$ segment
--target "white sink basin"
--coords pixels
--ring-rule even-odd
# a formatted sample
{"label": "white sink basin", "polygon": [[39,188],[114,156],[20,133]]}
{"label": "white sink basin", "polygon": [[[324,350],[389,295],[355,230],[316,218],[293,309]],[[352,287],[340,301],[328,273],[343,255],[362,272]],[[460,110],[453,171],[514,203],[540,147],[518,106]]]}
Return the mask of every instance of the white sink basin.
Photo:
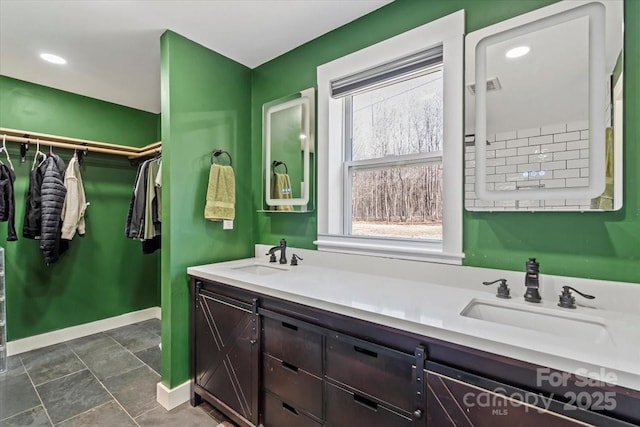
{"label": "white sink basin", "polygon": [[275,265],[273,266],[269,265],[252,263],[252,264],[245,265],[231,268],[234,270],[246,272],[258,275],[268,275],[277,273],[289,270],[285,267],[280,267]]}
{"label": "white sink basin", "polygon": [[613,344],[612,338],[606,325],[602,320],[579,314],[574,311],[565,313],[552,309],[541,307],[528,307],[514,304],[484,301],[474,299],[464,308],[460,314],[466,317],[545,333],[553,335],[576,339],[585,342],[590,342],[596,344]]}

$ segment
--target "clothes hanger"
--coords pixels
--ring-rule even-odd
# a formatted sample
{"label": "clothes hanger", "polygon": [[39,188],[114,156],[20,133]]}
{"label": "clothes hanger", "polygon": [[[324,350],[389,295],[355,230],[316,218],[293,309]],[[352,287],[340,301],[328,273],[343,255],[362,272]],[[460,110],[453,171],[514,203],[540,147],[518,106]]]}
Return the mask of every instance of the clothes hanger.
{"label": "clothes hanger", "polygon": [[[34,155],[34,159],[31,170],[36,169],[34,168],[39,167],[43,164],[46,159],[46,154],[40,151],[40,146],[39,139],[37,139],[36,142],[36,152]],[[39,155],[43,157],[39,164],[36,166],[36,163]]]}
{"label": "clothes hanger", "polygon": [[[3,134],[2,141],[2,147],[0,147],[0,153],[4,152],[6,155],[6,159],[10,166],[11,170],[14,170],[13,164],[12,163],[8,152],[6,148],[6,135]],[[0,163],[1,164],[5,165],[3,164],[1,160]]]}

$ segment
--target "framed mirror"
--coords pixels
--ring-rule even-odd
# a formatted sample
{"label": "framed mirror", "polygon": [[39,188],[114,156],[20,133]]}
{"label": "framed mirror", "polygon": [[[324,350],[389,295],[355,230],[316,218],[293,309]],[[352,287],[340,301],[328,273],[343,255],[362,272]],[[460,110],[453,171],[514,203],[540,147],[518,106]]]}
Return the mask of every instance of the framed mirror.
{"label": "framed mirror", "polygon": [[314,114],[315,92],[314,88],[310,88],[296,94],[267,103],[263,107],[263,211],[288,212],[308,212],[313,210],[313,187],[311,181],[314,174],[312,157],[315,151],[314,136]]}
{"label": "framed mirror", "polygon": [[467,210],[552,211],[618,210],[622,205],[622,103],[623,1],[593,1],[565,0],[469,34],[466,38],[465,175],[465,206]]}

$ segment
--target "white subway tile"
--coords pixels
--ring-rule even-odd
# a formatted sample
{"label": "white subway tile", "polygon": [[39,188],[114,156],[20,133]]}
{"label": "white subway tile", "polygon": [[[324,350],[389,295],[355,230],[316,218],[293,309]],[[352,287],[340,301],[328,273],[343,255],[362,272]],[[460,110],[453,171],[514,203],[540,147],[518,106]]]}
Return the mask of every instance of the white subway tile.
{"label": "white subway tile", "polygon": [[495,183],[495,190],[503,191],[508,190],[515,190],[516,186],[515,182],[499,182]]}
{"label": "white subway tile", "polygon": [[571,169],[572,168],[588,168],[589,164],[589,160],[587,159],[580,159],[576,160],[568,160],[567,163],[567,168]]}
{"label": "white subway tile", "polygon": [[574,132],[555,134],[553,136],[553,141],[556,142],[560,142],[578,140],[580,139],[580,134],[579,130]]}
{"label": "white subway tile", "polygon": [[513,182],[524,181],[528,179],[528,175],[526,176],[521,173],[514,173],[510,174],[506,174],[506,181],[509,182]]}
{"label": "white subway tile", "polygon": [[494,207],[494,203],[493,201],[481,200],[479,199],[475,201],[475,206],[478,207]]}
{"label": "white subway tile", "polygon": [[576,141],[571,141],[566,143],[567,145],[567,150],[589,149],[589,141],[587,140],[578,140]]}
{"label": "white subway tile", "polygon": [[523,155],[536,154],[540,153],[540,146],[538,145],[530,145],[532,146],[521,147],[517,149],[517,154],[519,155]]}
{"label": "white subway tile", "polygon": [[585,121],[579,121],[567,123],[567,132],[577,131],[582,130],[588,130],[589,128],[589,124],[588,120],[583,120]]}
{"label": "white subway tile", "polygon": [[487,166],[485,172],[486,175],[491,175],[495,174],[495,167]]}
{"label": "white subway tile", "polygon": [[553,135],[546,135],[542,136],[529,138],[529,145],[546,144],[554,142],[553,139]]}
{"label": "white subway tile", "polygon": [[493,133],[487,136],[487,142],[491,142],[490,143],[495,141],[496,140],[495,136],[497,136]]}
{"label": "white subway tile", "polygon": [[589,158],[589,150],[587,149],[584,149],[580,150],[580,158]]}
{"label": "white subway tile", "polygon": [[487,160],[489,158],[495,158],[495,150],[487,150],[486,152],[486,156]]}
{"label": "white subway tile", "polygon": [[475,160],[475,151],[471,152],[469,152],[465,153],[465,159],[468,160]]}
{"label": "white subway tile", "polygon": [[506,145],[506,141],[498,141],[490,144],[491,149],[496,150],[500,149],[504,149]]}
{"label": "white subway tile", "polygon": [[506,148],[512,148],[528,146],[529,145],[529,141],[526,137],[522,139],[513,139],[506,141]]}
{"label": "white subway tile", "polygon": [[526,138],[531,137],[540,136],[540,128],[532,128],[528,129],[525,129],[517,130],[517,138]]}
{"label": "white subway tile", "polygon": [[516,131],[510,131],[508,132],[502,132],[496,133],[495,138],[496,141],[508,140],[517,138],[517,134]]}
{"label": "white subway tile", "polygon": [[579,178],[580,176],[580,170],[578,169],[565,169],[563,170],[557,170],[553,171],[553,177],[556,178]]}
{"label": "white subway tile", "polygon": [[587,178],[567,178],[566,183],[567,187],[585,187],[589,185],[589,179]]}
{"label": "white subway tile", "polygon": [[475,146],[471,145],[472,146],[466,145],[465,148],[465,154],[475,153]]}
{"label": "white subway tile", "polygon": [[520,208],[539,207],[540,207],[540,201],[538,200],[520,200],[519,202],[518,200],[518,205]]}
{"label": "white subway tile", "polygon": [[473,168],[465,168],[465,173],[464,171],[465,176],[470,176],[475,175],[475,169]]}
{"label": "white subway tile", "polygon": [[545,188],[565,188],[566,186],[566,180],[564,179],[553,179],[551,180],[544,180]]}
{"label": "white subway tile", "polygon": [[476,164],[475,160],[466,160],[465,163],[465,167],[468,168],[475,168]]}
{"label": "white subway tile", "polygon": [[580,132],[580,138],[583,139],[589,139],[589,132],[588,130],[584,130]]}
{"label": "white subway tile", "polygon": [[530,163],[539,162],[547,162],[553,160],[552,155],[552,153],[547,153],[543,154],[535,154],[529,155],[529,161]]}
{"label": "white subway tile", "polygon": [[501,174],[512,173],[517,172],[517,166],[515,165],[508,165],[506,166],[497,166],[496,169],[496,173]]}
{"label": "white subway tile", "polygon": [[589,177],[589,168],[581,168],[580,171],[580,177]]}
{"label": "white subway tile", "polygon": [[535,172],[535,176],[537,176],[537,174],[540,169],[540,163],[528,163],[524,164],[521,164],[517,165],[518,169],[516,170],[519,172],[531,172],[531,171]]}
{"label": "white subway tile", "polygon": [[589,199],[568,199],[567,198],[566,203],[567,206],[571,205],[579,207],[590,206],[591,200]]}
{"label": "white subway tile", "polygon": [[544,126],[542,126],[541,131],[541,135],[546,135],[560,133],[566,132],[566,125],[565,123],[561,123],[559,124]]}
{"label": "white subway tile", "polygon": [[519,149],[513,148],[508,148],[510,149],[506,149],[496,150],[496,157],[508,157],[517,155],[517,150]]}
{"label": "white subway tile", "polygon": [[515,201],[497,201],[495,202],[496,208],[515,208]]}
{"label": "white subway tile", "polygon": [[465,177],[465,182],[468,183],[475,183],[475,171],[474,169],[474,174]]}
{"label": "white subway tile", "polygon": [[510,157],[506,158],[506,163],[507,165],[528,163],[528,156],[513,156],[515,157]]}
{"label": "white subway tile", "polygon": [[505,182],[506,178],[504,174],[500,174],[496,175],[487,175],[486,180],[487,183],[500,182]]}
{"label": "white subway tile", "polygon": [[567,143],[565,142],[557,142],[559,143],[554,143],[542,145],[541,148],[541,152],[543,153],[548,152],[552,152],[563,151],[567,149]]}
{"label": "white subway tile", "polygon": [[471,192],[475,191],[475,185],[472,183],[465,183],[465,192]]}
{"label": "white subway tile", "polygon": [[566,161],[562,160],[561,161],[557,161],[545,162],[541,164],[541,170],[549,171],[554,170],[561,169],[565,169],[566,167]]}
{"label": "white subway tile", "polygon": [[557,152],[553,153],[553,157],[554,161],[560,160],[564,160],[579,159],[580,157],[580,151],[576,150],[573,150],[569,151]]}
{"label": "white subway tile", "polygon": [[477,199],[475,192],[465,192],[465,200],[473,200]]}
{"label": "white subway tile", "polygon": [[507,160],[503,157],[499,158],[500,157],[496,158],[486,159],[486,165],[489,166],[501,166],[505,165],[505,160]]}

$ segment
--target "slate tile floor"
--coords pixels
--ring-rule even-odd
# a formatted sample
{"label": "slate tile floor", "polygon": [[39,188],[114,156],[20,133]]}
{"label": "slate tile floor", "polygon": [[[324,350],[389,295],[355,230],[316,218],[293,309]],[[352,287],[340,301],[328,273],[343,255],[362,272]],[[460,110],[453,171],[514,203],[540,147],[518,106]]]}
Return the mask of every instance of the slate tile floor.
{"label": "slate tile floor", "polygon": [[156,319],[146,321],[10,357],[8,361],[8,371],[0,376],[0,427],[19,426],[58,426],[62,427],[105,426],[121,427],[130,426],[208,426],[233,427],[232,423],[226,421],[224,416],[205,403],[193,409],[188,402],[168,412],[156,402],[156,385],[160,380],[160,322]]}

